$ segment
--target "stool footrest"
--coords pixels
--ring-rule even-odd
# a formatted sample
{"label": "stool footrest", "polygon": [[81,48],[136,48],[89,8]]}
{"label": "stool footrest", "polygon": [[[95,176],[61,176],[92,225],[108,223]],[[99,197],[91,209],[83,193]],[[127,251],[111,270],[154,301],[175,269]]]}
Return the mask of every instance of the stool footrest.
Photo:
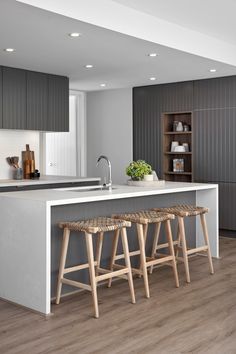
{"label": "stool footrest", "polygon": [[127,274],[129,270],[128,269],[127,267],[124,268],[119,270],[113,271],[108,270],[99,268],[98,271],[106,271],[106,274],[99,275],[94,278],[96,278],[96,282],[102,281],[108,279],[115,277],[120,277],[122,275]]}
{"label": "stool footrest", "polygon": [[64,278],[62,278],[61,281],[64,284],[71,285],[69,286],[74,286],[79,288],[83,288],[83,289],[91,291],[91,286],[87,284],[72,280]]}
{"label": "stool footrest", "polygon": [[[63,274],[71,273],[72,272],[78,271],[80,270],[89,268],[89,264],[88,263],[84,263],[86,264],[83,264],[75,266],[69,267],[64,269]],[[95,267],[97,264],[97,263],[95,260],[94,263]]]}
{"label": "stool footrest", "polygon": [[[135,256],[140,255],[140,250],[136,250],[138,251],[133,251],[129,252],[129,256],[132,257],[130,256]],[[124,254],[119,254],[121,255],[116,255],[114,258],[114,260],[118,260],[126,258],[124,256]]]}
{"label": "stool footrest", "polygon": [[174,259],[174,257],[172,256],[166,256],[158,259],[156,259],[150,258],[153,260],[147,261],[147,266],[150,266],[159,264],[171,261],[175,260]]}
{"label": "stool footrest", "polygon": [[[165,243],[157,245],[156,249],[160,249],[167,248],[169,247],[169,243]],[[173,241],[173,245],[178,245],[179,243],[179,241],[175,240],[177,241]]]}
{"label": "stool footrest", "polygon": [[188,250],[187,253],[188,255],[199,252],[206,251],[208,250],[208,246],[206,245],[204,246],[199,247],[192,249]]}
{"label": "stool footrest", "polygon": [[[141,274],[142,276],[142,270],[137,268],[131,268],[132,272],[133,273],[137,274]],[[116,264],[115,263],[111,266],[114,268],[123,269],[126,267],[124,265]]]}

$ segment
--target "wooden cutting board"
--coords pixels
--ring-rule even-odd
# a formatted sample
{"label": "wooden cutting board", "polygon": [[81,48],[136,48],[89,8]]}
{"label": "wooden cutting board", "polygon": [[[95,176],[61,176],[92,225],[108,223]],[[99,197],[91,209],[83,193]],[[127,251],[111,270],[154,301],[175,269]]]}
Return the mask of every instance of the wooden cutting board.
{"label": "wooden cutting board", "polygon": [[24,177],[26,179],[30,179],[30,173],[36,172],[35,171],[35,162],[34,151],[31,151],[29,145],[30,144],[26,144],[26,151],[22,151],[22,159],[23,163]]}
{"label": "wooden cutting board", "polygon": [[29,145],[30,144],[26,144],[26,151],[22,151],[22,160],[23,162],[27,160],[35,160],[34,155],[34,151],[31,151]]}

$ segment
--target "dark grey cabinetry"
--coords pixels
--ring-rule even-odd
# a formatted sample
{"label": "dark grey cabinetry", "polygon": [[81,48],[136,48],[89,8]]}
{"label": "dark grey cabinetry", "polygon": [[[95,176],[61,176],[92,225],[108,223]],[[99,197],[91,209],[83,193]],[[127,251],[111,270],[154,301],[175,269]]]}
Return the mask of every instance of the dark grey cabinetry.
{"label": "dark grey cabinetry", "polygon": [[69,130],[69,81],[67,77],[53,75],[13,68],[5,67],[0,67],[0,128],[7,129],[37,130],[44,131],[50,131],[61,132]]}
{"label": "dark grey cabinetry", "polygon": [[26,72],[27,71],[13,68],[3,67],[3,84],[2,88],[3,92],[2,95],[3,119],[3,123],[2,128],[7,129],[26,129]]}
{"label": "dark grey cabinetry", "polygon": [[236,138],[235,140],[236,132],[236,108],[221,108],[223,109],[200,110],[194,112],[194,162],[195,180],[205,182],[211,181],[214,182],[236,182]]}
{"label": "dark grey cabinetry", "polygon": [[48,75],[48,118],[46,126],[46,131],[69,131],[69,80],[66,78],[52,75]]}
{"label": "dark grey cabinetry", "polygon": [[2,112],[3,114],[2,109],[2,67],[0,67],[0,128],[2,128],[3,121],[2,120]]}
{"label": "dark grey cabinetry", "polygon": [[48,112],[48,75],[41,73],[27,71],[27,129],[32,130],[47,130]]}
{"label": "dark grey cabinetry", "polygon": [[236,110],[236,76],[225,77],[185,82],[134,88],[133,93],[133,143],[134,159],[141,158],[145,159],[151,163],[160,175],[161,157],[162,144],[161,137],[161,116],[163,112],[193,111],[193,160],[194,182],[217,183],[219,186],[219,203],[220,228],[231,230],[236,230]]}

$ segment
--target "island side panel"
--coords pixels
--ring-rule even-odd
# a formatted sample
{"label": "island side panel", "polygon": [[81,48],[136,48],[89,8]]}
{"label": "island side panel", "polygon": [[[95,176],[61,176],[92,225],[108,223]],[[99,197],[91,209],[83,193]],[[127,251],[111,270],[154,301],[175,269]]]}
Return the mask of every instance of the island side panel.
{"label": "island side panel", "polygon": [[[50,228],[48,228],[48,235],[46,227],[46,214],[47,210],[45,202],[34,201],[0,196],[0,222],[1,226],[0,241],[0,296],[1,298],[46,314],[50,313],[50,298],[49,294],[50,284]],[[49,218],[51,213],[48,213]]]}
{"label": "island side panel", "polygon": [[[138,210],[147,209],[154,207],[162,207],[174,205],[181,203],[191,204],[196,205],[196,191],[186,192],[140,197],[120,199],[104,201],[92,202],[88,203],[58,206],[53,206],[51,213],[51,240],[52,244],[51,249],[51,297],[54,298],[58,273],[62,236],[62,230],[58,228],[58,223],[62,221],[69,221],[80,220],[100,216],[110,216],[116,213],[133,212]],[[72,232],[69,247],[66,266],[72,266],[79,263],[83,263],[87,262],[86,257],[86,247],[84,237],[76,232]],[[190,246],[195,246],[196,224],[193,218],[186,219],[186,232]],[[111,253],[112,233],[106,233],[104,242],[103,257],[103,265],[106,266]],[[138,246],[135,228],[128,229],[129,246],[131,250],[136,249]],[[84,270],[77,273],[71,273],[68,277],[75,280],[88,282],[88,272]],[[177,226],[177,220],[173,220],[172,227],[174,238],[176,238]],[[76,290],[77,289],[63,285],[63,294]],[[147,239],[147,251],[151,250],[152,239],[150,233]],[[151,225],[150,232],[154,229]],[[131,260],[135,263],[135,258]],[[163,238],[163,229],[162,236]]]}
{"label": "island side panel", "polygon": [[[218,200],[218,185],[215,189],[200,190],[196,191],[196,202],[198,206],[204,206],[210,208],[209,213],[206,214],[206,218],[209,236],[212,257],[219,258],[219,214],[218,209],[219,211]],[[199,218],[196,218],[196,231],[197,235],[196,242],[197,246],[203,246],[204,242],[201,225]]]}

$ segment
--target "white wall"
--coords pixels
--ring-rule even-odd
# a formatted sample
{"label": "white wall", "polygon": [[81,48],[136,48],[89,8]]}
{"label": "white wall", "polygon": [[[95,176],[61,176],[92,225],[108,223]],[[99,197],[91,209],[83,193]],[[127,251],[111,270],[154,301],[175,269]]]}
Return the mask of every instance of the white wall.
{"label": "white wall", "polygon": [[91,92],[87,94],[87,175],[91,177],[98,176],[106,176],[106,168],[105,163],[101,163],[100,167],[96,168],[96,161],[99,155],[107,155],[112,164],[112,177],[113,183],[119,184],[124,183],[127,179],[125,172],[125,167],[129,164],[132,159],[132,88],[127,89],[110,90],[95,92]]}
{"label": "white wall", "polygon": [[39,132],[30,131],[6,130],[0,130],[0,179],[5,179],[12,178],[13,168],[9,166],[6,160],[6,157],[11,156],[19,156],[20,160],[20,165],[22,159],[21,155],[21,151],[25,150],[25,145],[28,144],[30,145],[30,149],[35,151],[36,168],[40,169],[39,168],[39,162],[40,164],[39,157]]}

